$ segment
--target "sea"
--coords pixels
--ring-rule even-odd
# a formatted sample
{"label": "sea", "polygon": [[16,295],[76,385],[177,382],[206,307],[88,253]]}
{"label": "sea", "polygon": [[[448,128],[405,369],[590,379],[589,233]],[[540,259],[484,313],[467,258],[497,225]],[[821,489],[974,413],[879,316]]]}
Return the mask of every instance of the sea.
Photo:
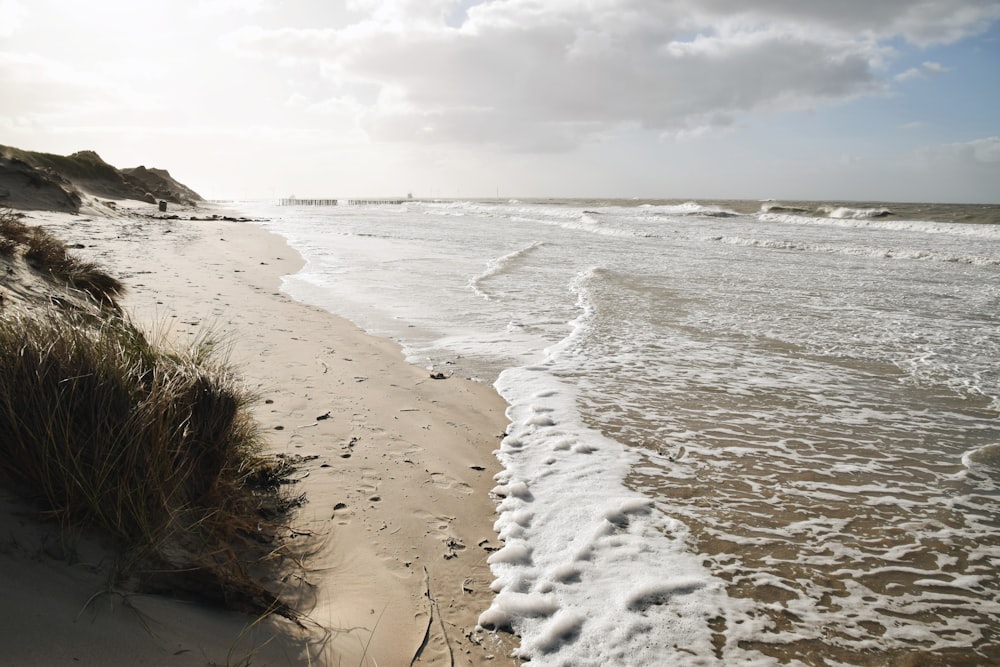
{"label": "sea", "polygon": [[399,341],[412,364],[493,385],[508,403],[506,434],[495,452],[504,470],[496,478],[497,533],[504,546],[489,557],[495,598],[479,619],[481,626],[518,634],[521,657],[536,666],[723,665],[1000,665],[1000,206],[836,202],[592,200],[407,201],[385,205],[251,206],[266,228],[284,237],[307,260],[300,272],[283,278],[283,289],[294,298],[346,317],[371,333]]}

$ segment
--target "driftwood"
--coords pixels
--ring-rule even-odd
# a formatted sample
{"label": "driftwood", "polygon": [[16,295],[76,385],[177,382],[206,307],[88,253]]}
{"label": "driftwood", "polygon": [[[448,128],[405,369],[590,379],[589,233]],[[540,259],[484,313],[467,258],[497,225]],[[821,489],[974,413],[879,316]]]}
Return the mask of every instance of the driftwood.
{"label": "driftwood", "polygon": [[431,593],[429,578],[429,573],[426,566],[423,566],[424,573],[425,595],[429,601],[428,610],[428,620],[423,639],[421,643],[410,662],[411,667],[416,663],[429,643],[431,628],[435,615],[435,611],[448,652],[449,660],[449,667],[454,667],[454,654],[440,610],[437,600]]}

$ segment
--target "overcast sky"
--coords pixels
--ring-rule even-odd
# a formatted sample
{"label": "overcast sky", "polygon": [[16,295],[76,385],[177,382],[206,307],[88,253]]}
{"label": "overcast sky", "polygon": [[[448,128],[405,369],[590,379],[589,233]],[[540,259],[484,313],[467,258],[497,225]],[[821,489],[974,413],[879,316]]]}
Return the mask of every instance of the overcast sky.
{"label": "overcast sky", "polygon": [[63,154],[92,148],[115,166],[160,166],[208,198],[289,196],[546,197],[745,198],[1000,202],[1000,2],[996,0],[159,0],[0,0],[0,144]]}

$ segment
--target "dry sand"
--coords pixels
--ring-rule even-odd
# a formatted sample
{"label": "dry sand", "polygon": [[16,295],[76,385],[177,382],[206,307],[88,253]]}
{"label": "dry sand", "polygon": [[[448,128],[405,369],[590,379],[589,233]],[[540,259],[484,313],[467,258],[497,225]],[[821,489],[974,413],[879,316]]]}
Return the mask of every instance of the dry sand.
{"label": "dry sand", "polygon": [[253,223],[151,219],[156,207],[123,201],[112,215],[31,213],[27,222],[43,224],[69,244],[84,244],[78,255],[101,264],[130,287],[124,305],[138,323],[182,343],[209,331],[228,340],[232,359],[261,398],[256,413],[273,451],[305,457],[296,487],[309,499],[294,521],[292,543],[317,548],[286,585],[302,599],[307,617],[304,630],[273,618],[252,626],[248,618],[160,598],[107,591],[105,553],[88,543],[75,544],[77,563],[69,566],[53,531],[46,536],[20,515],[0,512],[0,577],[6,580],[4,605],[0,605],[1,662],[19,665],[183,665],[238,664],[249,655],[253,665],[442,665],[517,664],[508,657],[516,644],[510,637],[476,630],[476,619],[492,600],[487,555],[500,546],[492,527],[495,506],[488,494],[499,466],[493,454],[506,423],[504,402],[491,387],[460,378],[432,379],[428,371],[406,363],[395,343],[364,334],[348,321],[290,299],[279,291],[281,275],[297,272],[303,261],[282,240]]}

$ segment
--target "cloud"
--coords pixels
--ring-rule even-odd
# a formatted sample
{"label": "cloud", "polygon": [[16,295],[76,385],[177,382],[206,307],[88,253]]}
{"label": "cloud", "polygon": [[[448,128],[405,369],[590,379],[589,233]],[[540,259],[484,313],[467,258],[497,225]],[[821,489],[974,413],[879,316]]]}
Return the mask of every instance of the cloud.
{"label": "cloud", "polygon": [[233,55],[248,57],[278,58],[280,62],[286,65],[294,65],[327,61],[333,62],[337,58],[331,53],[337,46],[339,32],[333,29],[295,29],[291,28],[273,29],[265,29],[258,26],[244,26],[221,37],[219,41],[222,49]]}
{"label": "cloud", "polygon": [[116,89],[99,77],[89,72],[76,69],[60,62],[29,54],[8,53],[0,52],[0,88],[4,93],[0,98],[0,116],[17,117],[26,114],[49,114],[94,107],[112,108],[124,101]]}
{"label": "cloud", "polygon": [[789,2],[785,0],[755,0],[751,4],[741,0],[688,0],[688,11],[732,22],[755,23],[783,22],[803,26],[811,26],[851,36],[865,35],[882,40],[899,37],[919,46],[955,42],[965,37],[985,31],[993,21],[1000,19],[1000,6],[993,0],[881,0],[874,2],[867,0],[842,0],[838,2]]}
{"label": "cloud", "polygon": [[227,15],[239,12],[248,13],[258,13],[270,9],[272,4],[267,0],[203,0],[194,7],[192,12],[195,17],[203,18]]}
{"label": "cloud", "polygon": [[973,161],[983,164],[1000,164],[1000,137],[996,136],[975,140],[961,144],[954,144],[953,147],[957,152],[968,155]]}
{"label": "cloud", "polygon": [[964,142],[951,143],[924,148],[916,153],[916,164],[926,168],[938,169],[945,167],[952,169],[958,168],[987,170],[995,176],[1000,167],[1000,136],[992,136]]}
{"label": "cloud", "polygon": [[945,66],[939,63],[935,62],[927,61],[922,64],[923,69],[928,72],[937,73],[943,73],[950,72],[951,68]]}
{"label": "cloud", "polygon": [[0,0],[0,37],[7,37],[12,35],[23,25],[23,19],[26,14],[24,7],[16,0]]}
{"label": "cloud", "polygon": [[[347,27],[309,29],[245,27],[224,37],[223,46],[233,54],[279,61],[288,66],[317,68],[342,96],[361,86],[376,91],[358,117],[372,138],[396,141],[488,143],[520,150],[563,150],[628,129],[649,130],[661,136],[695,137],[748,112],[800,109],[838,103],[885,89],[884,70],[892,52],[885,41],[899,38],[918,45],[953,41],[982,30],[1000,17],[1000,4],[984,0],[848,0],[838,3],[794,3],[783,0],[756,0],[749,9],[745,0],[514,0],[473,3],[456,0],[353,0],[349,5],[357,19]],[[930,61],[896,76],[901,81],[948,69]]]}
{"label": "cloud", "polygon": [[928,75],[934,75],[946,73],[953,69],[936,62],[928,61],[923,63],[920,67],[912,67],[899,74],[894,77],[896,81],[902,82],[910,80],[924,78]]}

